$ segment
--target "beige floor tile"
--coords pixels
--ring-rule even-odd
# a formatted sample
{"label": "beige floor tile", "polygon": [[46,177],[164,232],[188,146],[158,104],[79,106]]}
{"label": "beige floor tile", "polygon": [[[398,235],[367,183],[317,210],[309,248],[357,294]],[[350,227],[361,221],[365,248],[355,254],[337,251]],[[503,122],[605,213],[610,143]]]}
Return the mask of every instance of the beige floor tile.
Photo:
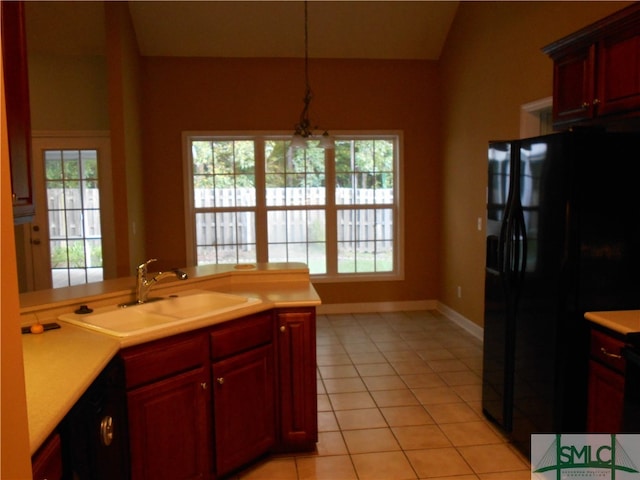
{"label": "beige floor tile", "polygon": [[416,374],[402,375],[402,378],[405,382],[409,388],[437,387],[446,385],[444,381],[438,374],[434,373],[425,373],[423,374]]}
{"label": "beige floor tile", "polygon": [[[478,476],[474,474],[469,474],[471,475],[460,475],[441,477],[431,477],[427,480],[479,480]],[[526,479],[529,480],[531,479]]]}
{"label": "beige floor tile", "polygon": [[344,346],[346,352],[350,354],[367,353],[380,353],[374,342],[368,341],[364,341],[357,343],[345,343]]}
{"label": "beige floor tile", "polygon": [[328,432],[319,432],[318,437],[318,442],[316,446],[318,456],[333,455],[340,455],[348,453],[344,439],[341,432],[337,431],[330,431]]}
{"label": "beige floor tile", "polygon": [[344,348],[341,344],[337,343],[323,344],[318,343],[316,347],[316,354],[320,356],[342,354],[347,354]]}
{"label": "beige floor tile", "polygon": [[402,452],[386,452],[382,453],[374,453],[354,455],[352,457],[358,476],[359,480],[413,480],[417,478],[413,469]]}
{"label": "beige floor tile", "polygon": [[316,362],[318,366],[331,365],[349,365],[352,363],[349,355],[345,353],[346,354],[324,355],[316,355]]}
{"label": "beige floor tile", "polygon": [[452,446],[447,448],[440,448],[409,451],[405,452],[415,470],[420,478],[443,477],[458,475],[466,475],[474,473],[463,457]]}
{"label": "beige floor tile", "polygon": [[447,372],[464,371],[468,371],[469,369],[466,364],[459,360],[454,358],[455,359],[432,360],[428,360],[427,363],[432,369],[435,372]]}
{"label": "beige floor tile", "polygon": [[351,392],[366,391],[366,387],[360,378],[356,377],[357,378],[348,378],[326,379],[323,380],[326,392],[330,394],[333,393],[344,393]]}
{"label": "beige floor tile", "polygon": [[482,398],[482,384],[475,385],[460,385],[452,386],[452,389],[466,402],[481,402]]}
{"label": "beige floor tile", "polygon": [[407,361],[395,361],[390,363],[396,372],[401,375],[410,374],[426,374],[433,373],[433,371],[424,360],[418,358],[413,360]]}
{"label": "beige floor tile", "polygon": [[376,403],[380,407],[396,406],[419,405],[419,402],[410,390],[406,388],[398,390],[387,390],[370,392]]}
{"label": "beige floor tile", "polygon": [[475,445],[496,444],[503,443],[503,439],[499,437],[487,423],[482,420],[477,422],[452,423],[446,424],[441,424],[440,427],[446,436],[447,436],[454,446],[468,446]]}
{"label": "beige floor tile", "polygon": [[442,347],[438,349],[434,349],[418,350],[418,354],[422,359],[427,361],[440,360],[454,359],[456,358],[453,353],[452,353],[447,349]]}
{"label": "beige floor tile", "polygon": [[524,470],[528,466],[505,444],[497,445],[458,447],[459,452],[471,466],[476,473],[506,472]]}
{"label": "beige floor tile", "polygon": [[475,373],[468,370],[467,371],[453,372],[444,372],[440,373],[441,378],[450,386],[463,385],[481,385],[482,381],[481,377]]}
{"label": "beige floor tile", "polygon": [[357,368],[358,373],[362,376],[377,376],[392,375],[397,373],[389,363],[379,363],[377,364],[368,364],[358,365]]}
{"label": "beige floor tile", "polygon": [[514,471],[509,472],[493,473],[479,474],[478,478],[481,480],[531,480],[531,473],[530,469],[526,469],[528,470]]}
{"label": "beige floor tile", "polygon": [[387,422],[391,426],[426,425],[435,423],[431,417],[422,406],[414,405],[412,406],[381,407],[380,409]]}
{"label": "beige floor tile", "polygon": [[388,376],[383,376],[361,377],[369,391],[388,390],[396,390],[406,388],[404,381],[397,375],[386,375]]}
{"label": "beige floor tile", "polygon": [[358,392],[336,393],[329,394],[330,403],[335,411],[368,408],[374,408],[376,405],[369,392],[363,391],[365,392]]}
{"label": "beige floor tile", "polygon": [[397,352],[408,351],[413,352],[413,350],[407,343],[402,340],[398,337],[397,341],[375,341],[377,347],[380,351],[385,352]]}
{"label": "beige floor tile", "polygon": [[319,366],[318,369],[322,378],[325,379],[341,378],[358,377],[358,372],[353,365],[327,365],[325,366]]}
{"label": "beige floor tile", "polygon": [[432,448],[447,447],[451,446],[451,442],[437,425],[418,425],[416,426],[406,426],[392,427],[392,430],[403,450],[416,450]]}
{"label": "beige floor tile", "polygon": [[386,357],[380,352],[359,352],[357,353],[349,353],[351,359],[356,366],[363,364],[382,363],[387,361]]}
{"label": "beige floor tile", "polygon": [[327,394],[318,394],[317,397],[317,408],[318,412],[332,411],[332,406],[330,402],[329,398]]}
{"label": "beige floor tile", "polygon": [[240,474],[236,477],[243,480],[297,480],[298,478],[295,458],[284,458],[277,457],[269,458],[256,464]]}
{"label": "beige floor tile", "polygon": [[384,352],[384,356],[386,357],[389,362],[414,361],[420,360],[420,358],[416,352],[412,350],[407,350],[405,351],[392,351]]}
{"label": "beige floor tile", "polygon": [[462,399],[452,387],[444,386],[443,387],[423,388],[416,388],[412,390],[415,396],[421,404],[426,405],[449,403],[460,403],[464,401]]}
{"label": "beige floor tile", "polygon": [[346,454],[341,456],[315,457],[303,457],[297,458],[298,476],[299,480],[358,480],[351,458]]}
{"label": "beige floor tile", "polygon": [[377,408],[372,408],[368,409],[362,409],[338,411],[335,412],[336,417],[341,430],[369,429],[371,428],[386,427],[387,423],[381,413]]}
{"label": "beige floor tile", "polygon": [[344,438],[348,449],[351,454],[378,452],[400,451],[400,447],[392,432],[389,428],[377,428],[375,429],[353,430],[343,431]]}
{"label": "beige floor tile", "polygon": [[476,421],[480,420],[480,418],[473,409],[464,403],[448,403],[444,404],[439,404],[425,405],[425,408],[438,424]]}
{"label": "beige floor tile", "polygon": [[339,429],[337,421],[333,412],[318,412],[318,432],[333,431],[338,431]]}

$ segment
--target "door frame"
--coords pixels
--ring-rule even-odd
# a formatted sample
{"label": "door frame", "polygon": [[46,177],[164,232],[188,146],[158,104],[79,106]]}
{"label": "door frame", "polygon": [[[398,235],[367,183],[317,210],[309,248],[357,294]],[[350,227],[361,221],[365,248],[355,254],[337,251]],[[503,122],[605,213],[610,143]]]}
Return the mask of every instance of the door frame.
{"label": "door frame", "polygon": [[[113,184],[111,162],[111,140],[109,131],[32,131],[33,180],[36,211],[33,222],[28,225],[29,233],[24,235],[24,243],[27,278],[26,285],[29,290],[51,288],[50,260],[48,228],[44,178],[43,151],[55,149],[96,149],[99,153],[98,169],[100,186],[100,210],[102,241],[103,279],[114,278],[116,274],[116,264],[115,237],[113,229],[114,215],[113,210]],[[34,226],[39,226],[38,238],[34,238]],[[33,243],[39,241],[42,248],[34,249]],[[40,273],[46,264],[47,276]]]}

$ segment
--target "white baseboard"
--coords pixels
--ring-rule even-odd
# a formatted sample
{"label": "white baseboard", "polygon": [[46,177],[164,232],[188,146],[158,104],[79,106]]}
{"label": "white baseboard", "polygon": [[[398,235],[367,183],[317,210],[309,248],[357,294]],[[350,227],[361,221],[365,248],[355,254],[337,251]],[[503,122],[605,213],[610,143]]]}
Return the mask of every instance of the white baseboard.
{"label": "white baseboard", "polygon": [[460,314],[454,310],[436,300],[420,300],[421,301],[385,302],[350,303],[338,304],[322,304],[317,307],[317,311],[318,315],[338,314],[361,313],[386,312],[411,311],[424,310],[437,310],[453,322],[480,340],[483,341],[483,328]]}
{"label": "white baseboard", "polygon": [[427,310],[437,310],[438,302],[434,300],[423,300],[419,301],[389,302],[346,303],[342,304],[322,304],[316,308],[317,314],[337,314],[360,313],[389,312]]}
{"label": "white baseboard", "polygon": [[474,322],[468,319],[449,307],[442,303],[438,302],[437,310],[440,312],[456,324],[481,341],[483,341],[483,336],[484,332],[483,328],[478,325]]}

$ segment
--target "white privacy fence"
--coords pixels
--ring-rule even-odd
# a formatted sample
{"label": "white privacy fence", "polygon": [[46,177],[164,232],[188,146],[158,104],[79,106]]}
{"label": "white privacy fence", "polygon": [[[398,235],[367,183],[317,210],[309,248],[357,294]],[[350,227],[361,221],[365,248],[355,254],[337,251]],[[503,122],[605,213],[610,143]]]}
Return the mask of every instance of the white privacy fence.
{"label": "white privacy fence", "polygon": [[[255,226],[255,189],[251,188],[239,189],[194,189],[194,201],[195,209],[234,208],[234,211],[196,212],[196,236],[198,245],[243,245],[251,250],[256,241]],[[305,188],[268,188],[266,195],[269,243],[305,243],[325,241],[325,217],[326,189],[322,187]],[[338,219],[337,236],[339,242],[358,242],[357,249],[373,249],[373,241],[393,241],[393,189],[354,189],[336,189],[335,201]],[[378,243],[376,250],[382,246]]]}

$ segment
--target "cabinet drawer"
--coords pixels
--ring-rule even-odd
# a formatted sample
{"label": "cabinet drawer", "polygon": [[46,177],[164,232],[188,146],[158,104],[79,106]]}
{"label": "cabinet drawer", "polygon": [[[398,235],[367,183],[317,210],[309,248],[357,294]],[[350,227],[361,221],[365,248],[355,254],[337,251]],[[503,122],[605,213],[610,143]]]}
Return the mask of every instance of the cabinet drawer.
{"label": "cabinet drawer", "polygon": [[127,349],[120,354],[125,363],[126,385],[128,389],[201,366],[207,363],[207,338],[206,333],[198,333],[166,339]]}
{"label": "cabinet drawer", "polygon": [[214,360],[226,357],[255,347],[261,345],[272,342],[274,325],[271,311],[243,318],[226,324],[210,334],[211,346],[211,358]]}
{"label": "cabinet drawer", "polygon": [[598,330],[591,330],[591,340],[590,355],[595,359],[619,372],[624,372],[625,361],[622,355],[622,350],[625,345],[623,341]]}

